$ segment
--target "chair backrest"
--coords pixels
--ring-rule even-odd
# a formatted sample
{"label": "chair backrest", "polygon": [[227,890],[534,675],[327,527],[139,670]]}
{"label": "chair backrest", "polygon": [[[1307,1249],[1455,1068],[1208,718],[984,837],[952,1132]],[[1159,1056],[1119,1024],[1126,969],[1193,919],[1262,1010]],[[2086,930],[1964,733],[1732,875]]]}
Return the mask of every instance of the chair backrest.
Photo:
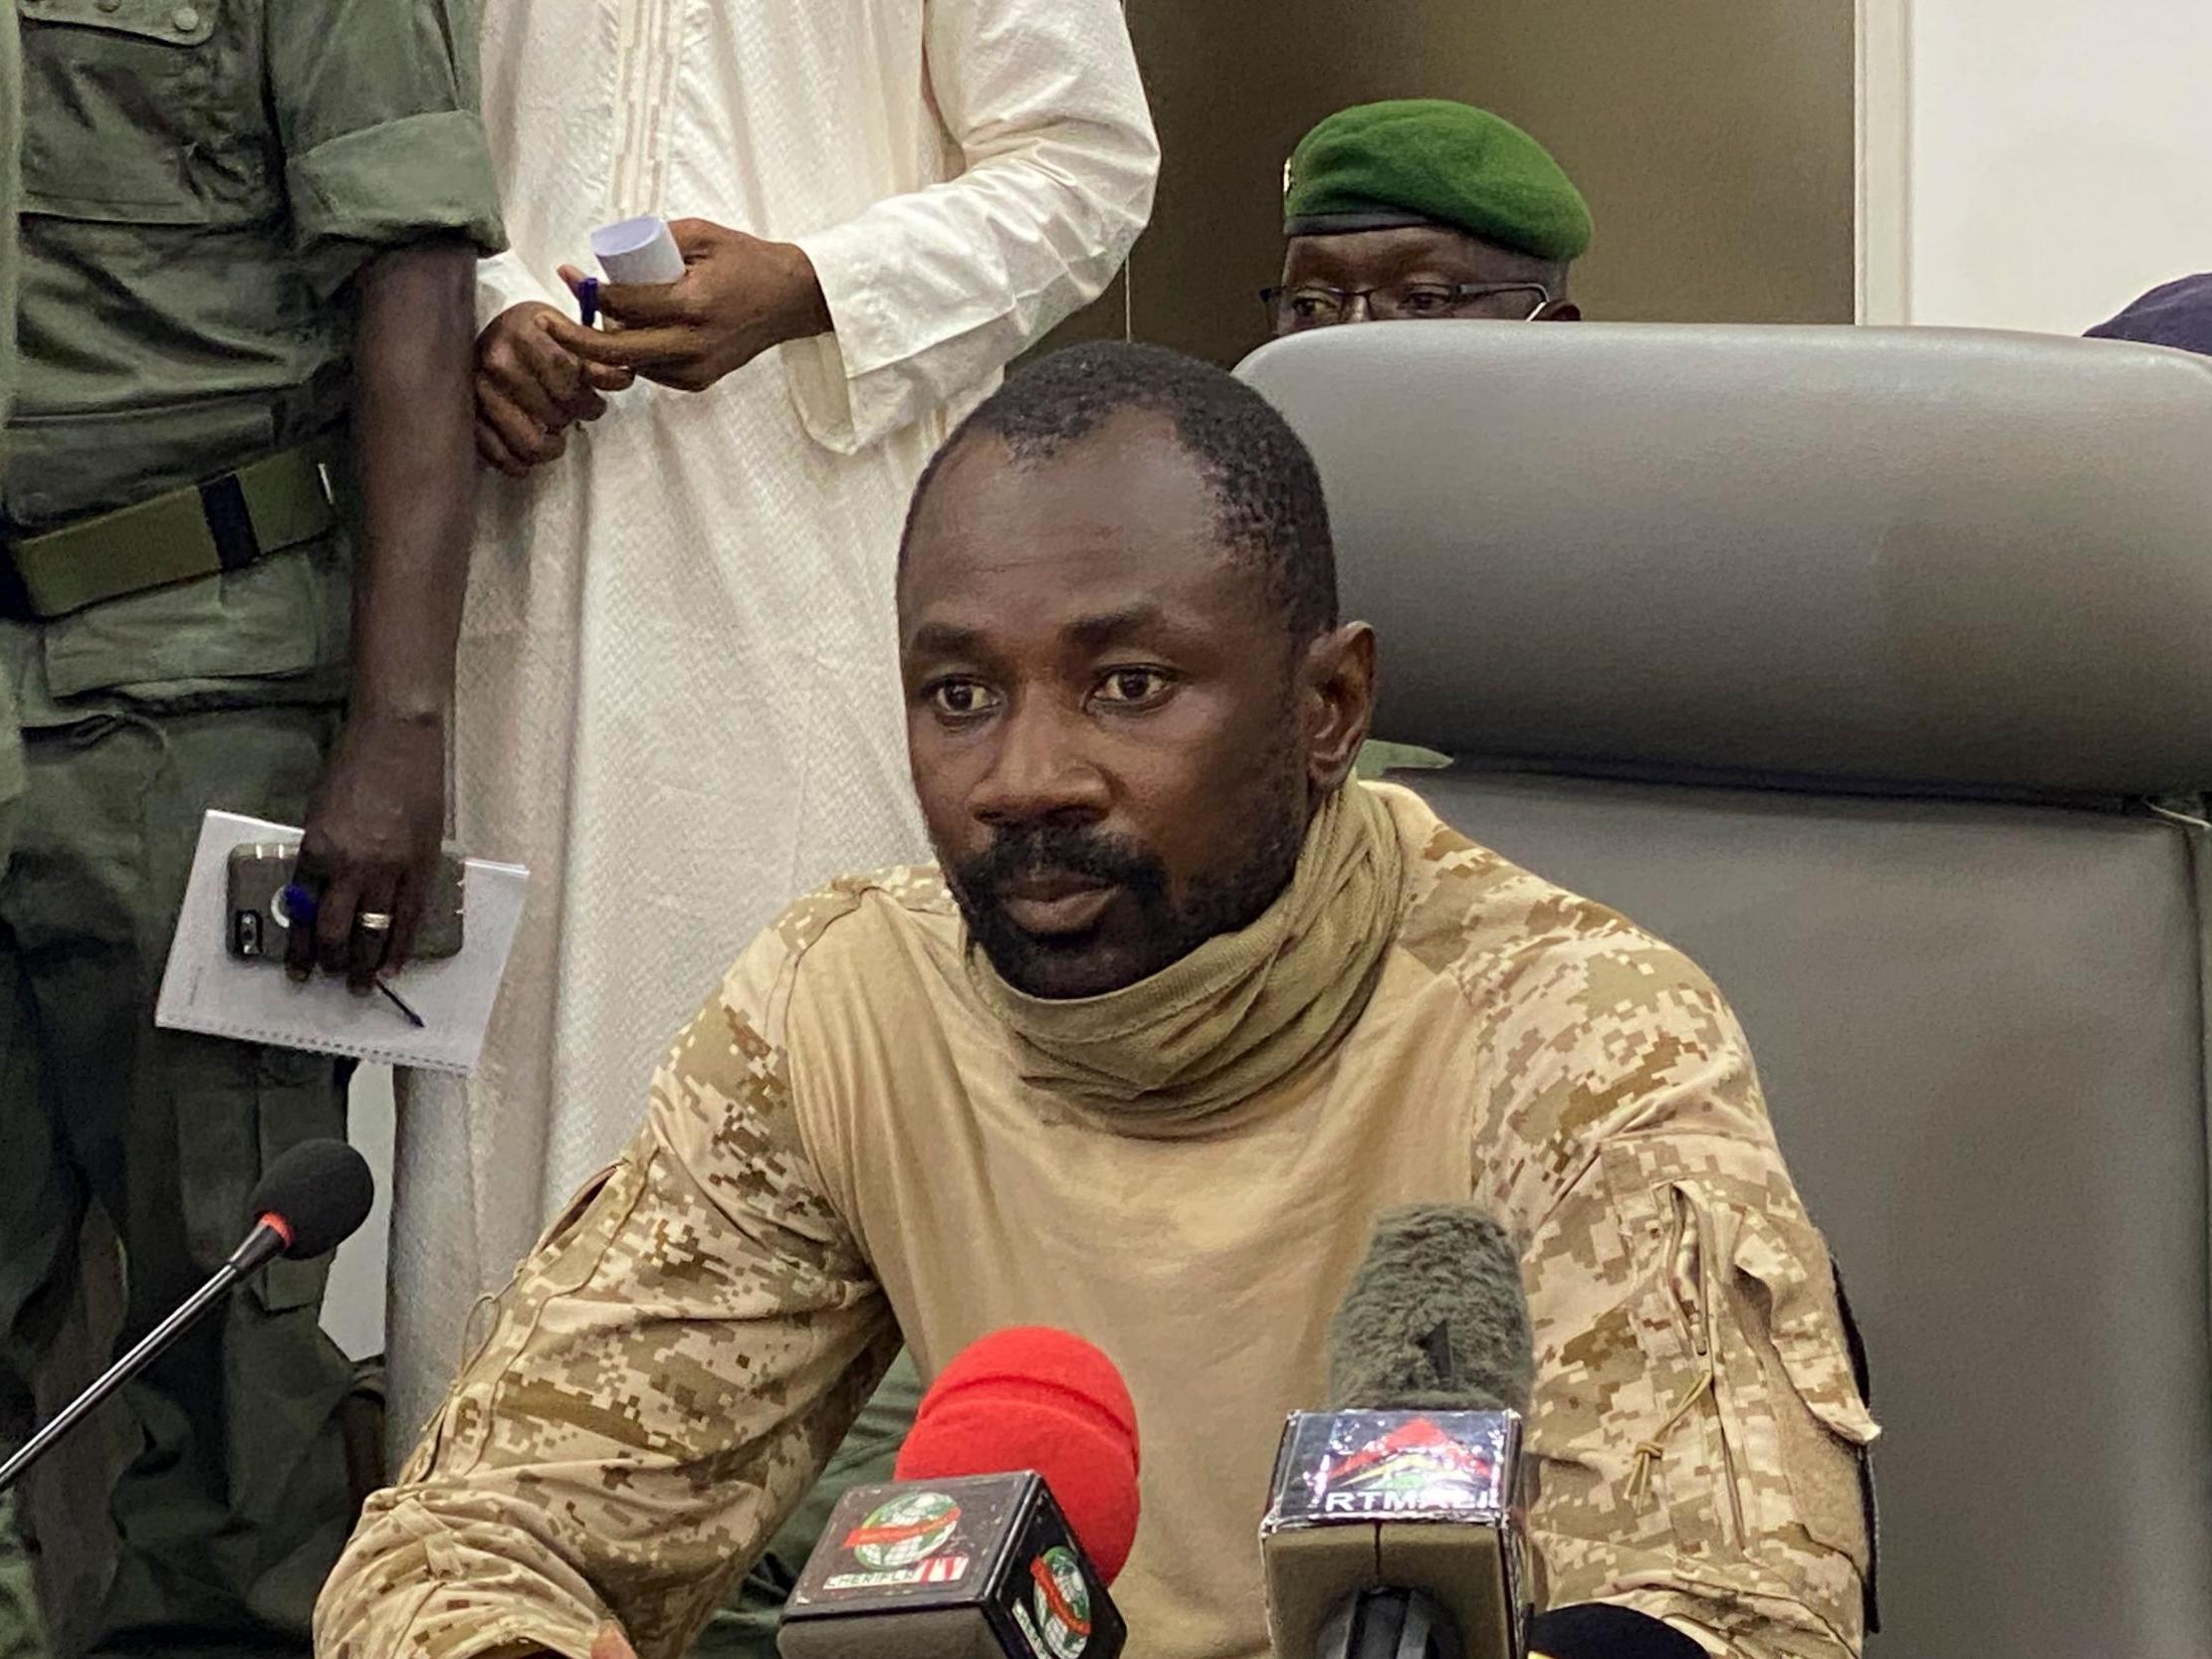
{"label": "chair backrest", "polygon": [[1331,502],[1347,613],[1375,623],[1383,646],[1380,735],[1452,753],[1451,771],[1408,775],[1455,825],[1535,871],[1615,906],[1688,950],[1713,973],[1746,1022],[1792,1170],[1840,1260],[1874,1358],[1884,1630],[1869,1651],[1910,1658],[2171,1659],[2212,1654],[2212,1284],[2208,1284],[2206,1022],[2199,832],[2153,812],[2147,798],[2212,787],[2212,363],[2146,347],[1954,331],[1426,323],[1331,329],[1266,346],[1238,371],[1280,407],[1314,450]]}

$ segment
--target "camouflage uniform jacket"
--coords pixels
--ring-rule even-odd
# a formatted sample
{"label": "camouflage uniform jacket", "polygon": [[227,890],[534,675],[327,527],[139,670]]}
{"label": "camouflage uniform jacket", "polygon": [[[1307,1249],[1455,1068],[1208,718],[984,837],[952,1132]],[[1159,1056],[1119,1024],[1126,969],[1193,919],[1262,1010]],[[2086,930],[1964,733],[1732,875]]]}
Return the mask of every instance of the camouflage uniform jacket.
{"label": "camouflage uniform jacket", "polygon": [[1857,1459],[1876,1430],[1855,1387],[1825,1250],[1784,1170],[1736,1021],[1693,964],[1606,909],[1563,892],[1454,834],[1404,789],[1385,789],[1407,856],[1408,885],[1395,947],[1352,1033],[1217,1132],[1164,1141],[1120,1133],[1025,1085],[962,970],[960,923],[934,871],[914,869],[838,884],[792,908],[739,962],[661,1069],[645,1125],[620,1162],[587,1187],[526,1263],[398,1485],[374,1499],[318,1611],[324,1659],[443,1659],[549,1651],[584,1659],[599,1620],[618,1617],[644,1659],[669,1659],[794,1506],[904,1336],[926,1378],[966,1342],[1004,1324],[1054,1323],[1098,1341],[1129,1376],[1143,1431],[1143,1528],[1116,1592],[1140,1659],[1256,1659],[1265,1652],[1254,1531],[1284,1410],[1323,1399],[1328,1321],[1386,1203],[1456,1198],[1484,1203],[1522,1235],[1539,1369],[1532,1415],[1541,1604],[1613,1600],[1666,1621],[1717,1654],[1835,1658],[1859,1652],[1866,1555]]}

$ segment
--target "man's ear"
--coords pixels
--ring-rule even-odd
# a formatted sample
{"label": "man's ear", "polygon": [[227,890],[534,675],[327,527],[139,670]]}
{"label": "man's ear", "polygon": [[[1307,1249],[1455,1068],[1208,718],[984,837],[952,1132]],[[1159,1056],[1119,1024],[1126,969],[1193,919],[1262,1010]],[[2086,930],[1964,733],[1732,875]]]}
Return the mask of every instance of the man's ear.
{"label": "man's ear", "polygon": [[1370,729],[1376,686],[1377,652],[1374,630],[1366,623],[1352,622],[1322,633],[1307,647],[1300,668],[1298,690],[1306,745],[1308,777],[1316,795],[1324,795],[1341,786],[1349,775]]}

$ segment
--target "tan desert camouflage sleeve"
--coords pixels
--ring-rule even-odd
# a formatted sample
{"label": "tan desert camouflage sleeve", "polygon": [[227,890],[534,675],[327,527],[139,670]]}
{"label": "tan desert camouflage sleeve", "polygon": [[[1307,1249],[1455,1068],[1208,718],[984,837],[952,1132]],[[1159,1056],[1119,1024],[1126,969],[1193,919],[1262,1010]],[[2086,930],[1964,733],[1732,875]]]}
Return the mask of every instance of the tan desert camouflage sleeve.
{"label": "tan desert camouflage sleeve", "polygon": [[1539,1606],[1611,1601],[1661,1619],[1714,1653],[1748,1659],[1841,1659],[1863,1648],[1863,1579],[1870,1566],[1859,1458],[1878,1432],[1855,1381],[1826,1246],[1806,1214],[1777,1147],[1744,1037],[1716,988],[1688,959],[1601,907],[1565,894],[1446,832],[1429,848],[1434,890],[1455,923],[1429,933],[1456,946],[1432,964],[1460,978],[1501,1069],[1477,1138],[1483,1196],[1522,1229],[1538,1370],[1529,1436],[1537,1461],[1530,1525],[1540,1558]]}
{"label": "tan desert camouflage sleeve", "polygon": [[503,1293],[490,1337],[467,1365],[395,1487],[373,1497],[317,1609],[316,1650],[322,1659],[501,1659],[543,1651],[586,1659],[596,1627],[615,1617],[643,1659],[676,1659],[730,1577],[747,1566],[803,1494],[897,1349],[896,1325],[843,1223],[825,1200],[796,1125],[785,1053],[762,1033],[778,1029],[790,952],[773,933],[757,943],[682,1037],[654,1083],[646,1123],[619,1162],[579,1194]]}

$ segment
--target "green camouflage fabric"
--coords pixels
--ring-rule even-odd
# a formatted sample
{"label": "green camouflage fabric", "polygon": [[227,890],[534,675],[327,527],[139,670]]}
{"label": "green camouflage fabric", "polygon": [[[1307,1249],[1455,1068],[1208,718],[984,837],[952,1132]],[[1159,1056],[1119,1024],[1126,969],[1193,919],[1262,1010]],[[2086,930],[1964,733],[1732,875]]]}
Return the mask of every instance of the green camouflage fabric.
{"label": "green camouflage fabric", "polygon": [[[317,1612],[323,1659],[456,1659],[544,1650],[585,1659],[595,1627],[618,1619],[644,1659],[673,1659],[797,1503],[905,1334],[925,1379],[972,1334],[1053,1310],[1120,1359],[1146,1426],[1146,1524],[1117,1591],[1144,1653],[1257,1659],[1266,1652],[1252,1531],[1281,1407],[1320,1398],[1327,1311],[1365,1248],[1373,1204],[1314,1223],[1338,1185],[1392,1200],[1458,1190],[1522,1237],[1539,1371],[1530,1421],[1539,1606],[1606,1600],[1637,1609],[1735,1659],[1845,1659],[1863,1645],[1861,1451],[1878,1433],[1855,1385],[1824,1247],[1783,1167],[1740,1029],[1712,983],[1678,951],[1457,835],[1403,788],[1384,792],[1409,858],[1399,941],[1366,1014],[1311,1078],[1311,1111],[1288,1132],[1329,1182],[1154,1200],[1186,1161],[1237,1155],[1234,1141],[1087,1139],[1045,1100],[1009,1107],[1009,1061],[960,997],[958,918],[935,872],[915,867],[837,884],[797,904],[748,951],[661,1069],[641,1135],[548,1235],[502,1297],[492,1329],[394,1488],[374,1498]],[[1147,1532],[1212,1505],[1198,1600],[1169,1586],[1191,1540],[1147,1544]],[[1038,1238],[1023,1186],[1046,1167],[1073,1178],[1053,1196],[1068,1240]],[[1287,1256],[1293,1301],[1238,1306],[1247,1274]],[[901,1178],[962,1195],[960,1209],[900,1213]],[[1177,1410],[1214,1414],[1194,1455]],[[1239,1204],[1274,1229],[1239,1239]],[[1196,1635],[1170,1609],[1219,1621]]]}

